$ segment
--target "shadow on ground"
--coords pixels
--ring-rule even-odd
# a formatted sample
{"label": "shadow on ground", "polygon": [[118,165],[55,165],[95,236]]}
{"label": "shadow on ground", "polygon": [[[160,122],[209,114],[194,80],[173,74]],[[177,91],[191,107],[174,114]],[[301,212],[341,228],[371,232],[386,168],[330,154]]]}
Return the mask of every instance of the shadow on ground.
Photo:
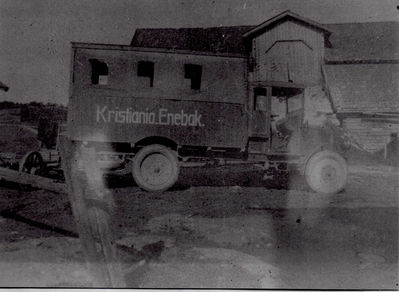
{"label": "shadow on ground", "polygon": [[[306,187],[300,176],[296,173],[289,175],[286,173],[274,173],[273,177],[265,177],[266,171],[251,167],[199,167],[197,168],[181,168],[178,181],[170,191],[186,190],[191,187],[210,186],[220,187],[227,186],[254,187],[264,187],[272,189],[289,189],[295,187],[301,189]],[[136,185],[130,173],[123,175],[110,173],[105,176],[106,180],[106,186],[109,188],[132,187]]]}

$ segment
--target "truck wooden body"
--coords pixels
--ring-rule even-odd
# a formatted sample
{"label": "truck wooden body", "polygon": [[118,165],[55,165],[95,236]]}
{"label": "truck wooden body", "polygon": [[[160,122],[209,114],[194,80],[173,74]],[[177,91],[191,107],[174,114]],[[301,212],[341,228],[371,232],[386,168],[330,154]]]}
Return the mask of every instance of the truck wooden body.
{"label": "truck wooden body", "polygon": [[217,160],[258,163],[266,168],[275,163],[286,164],[293,161],[305,175],[312,189],[321,193],[337,192],[344,187],[347,174],[345,160],[326,146],[326,139],[318,139],[317,145],[303,133],[303,122],[304,86],[290,82],[251,82],[248,77],[249,60],[241,55],[146,48],[137,48],[129,46],[72,43],[71,89],[68,110],[68,131],[71,139],[90,143],[100,150],[106,150],[132,158],[132,172],[137,185],[149,191],[162,191],[171,187],[177,180],[180,167],[190,163]]}

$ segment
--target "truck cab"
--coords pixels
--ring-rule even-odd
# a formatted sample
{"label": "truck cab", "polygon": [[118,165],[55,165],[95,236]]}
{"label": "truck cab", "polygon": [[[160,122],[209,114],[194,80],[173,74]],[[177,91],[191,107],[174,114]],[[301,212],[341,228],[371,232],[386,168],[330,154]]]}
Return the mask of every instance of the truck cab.
{"label": "truck cab", "polygon": [[268,154],[277,154],[281,153],[298,155],[302,153],[300,135],[298,135],[302,128],[304,115],[304,87],[297,84],[278,82],[253,82],[251,86],[250,106],[252,110],[250,131],[251,133],[251,147],[256,147],[257,143],[261,147],[259,151]]}
{"label": "truck cab", "polygon": [[251,82],[253,101],[252,128],[248,152],[254,159],[265,154],[268,165],[275,169],[287,169],[289,164],[304,176],[311,189],[322,194],[336,193],[344,188],[347,178],[347,167],[345,159],[340,155],[334,140],[334,136],[323,127],[309,127],[306,121],[305,94],[306,86],[292,83],[293,82]]}

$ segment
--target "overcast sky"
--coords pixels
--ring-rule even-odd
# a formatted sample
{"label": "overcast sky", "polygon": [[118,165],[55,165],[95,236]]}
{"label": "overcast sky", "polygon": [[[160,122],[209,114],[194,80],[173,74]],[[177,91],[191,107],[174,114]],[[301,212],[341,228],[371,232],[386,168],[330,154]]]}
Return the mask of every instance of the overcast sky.
{"label": "overcast sky", "polygon": [[89,42],[123,44],[129,44],[136,28],[143,27],[200,27],[242,25],[256,25],[287,9],[321,23],[371,22],[382,21],[399,21],[398,14],[399,0],[231,0],[95,0],[0,0],[0,80],[11,88],[7,93],[0,91],[0,101],[5,100],[20,102],[40,101],[66,104],[68,99],[69,70],[70,62],[70,42]]}

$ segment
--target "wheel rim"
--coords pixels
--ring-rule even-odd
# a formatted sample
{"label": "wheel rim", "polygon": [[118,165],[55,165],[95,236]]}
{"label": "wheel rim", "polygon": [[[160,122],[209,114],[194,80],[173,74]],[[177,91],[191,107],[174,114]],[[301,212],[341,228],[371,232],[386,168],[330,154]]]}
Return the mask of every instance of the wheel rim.
{"label": "wheel rim", "polygon": [[339,162],[332,158],[325,158],[315,163],[308,174],[308,178],[309,184],[313,190],[323,193],[333,193],[342,188],[345,181],[346,174],[346,170],[341,166]]}
{"label": "wheel rim", "polygon": [[144,158],[140,166],[141,172],[142,177],[145,182],[153,186],[159,186],[164,184],[168,182],[171,178],[173,174],[173,165],[172,161],[170,161],[168,157],[161,153],[152,153]]}

